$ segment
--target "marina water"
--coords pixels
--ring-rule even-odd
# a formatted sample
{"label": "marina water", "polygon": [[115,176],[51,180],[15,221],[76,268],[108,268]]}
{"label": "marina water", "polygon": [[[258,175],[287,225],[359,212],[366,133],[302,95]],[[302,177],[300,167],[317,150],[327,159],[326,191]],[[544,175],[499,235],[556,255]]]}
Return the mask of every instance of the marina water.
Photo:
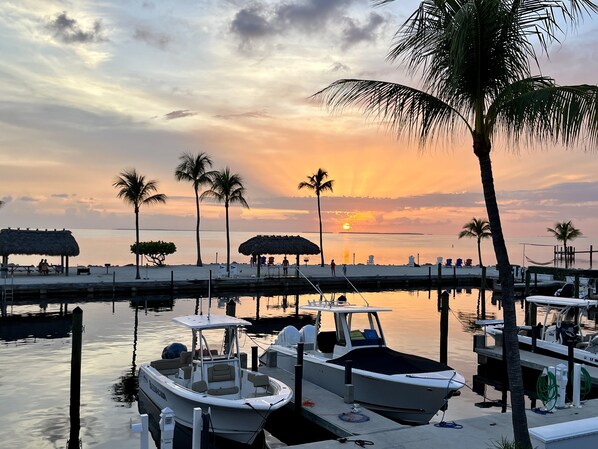
{"label": "marina water", "polygon": [[[83,301],[66,304],[48,303],[13,306],[7,309],[9,316],[30,314],[32,323],[36,316],[71,311],[77,306],[82,307],[84,328],[83,341],[81,400],[81,439],[83,448],[131,449],[139,446],[139,436],[130,431],[130,423],[139,421],[134,377],[139,363],[159,358],[163,348],[171,342],[187,342],[188,331],[172,323],[172,317],[208,311],[208,300],[196,298],[141,298],[110,301]],[[27,320],[14,325],[6,318],[0,322],[0,381],[3,399],[0,403],[0,446],[28,449],[45,449],[64,448],[69,434],[69,396],[71,340],[68,330],[69,321],[40,331],[56,338],[42,337]],[[382,323],[389,346],[394,349],[439,360],[440,320],[437,291],[386,291],[364,293],[370,304],[392,308],[392,312],[382,314]],[[478,361],[472,349],[473,322],[480,317],[482,307],[478,289],[450,290],[448,364],[464,375],[468,386],[462,389],[462,395],[451,399],[446,415],[437,414],[433,421],[457,420],[482,414],[499,413],[499,408],[478,408],[473,404],[485,400],[470,390]],[[211,313],[225,313],[226,302],[232,299],[236,304],[236,315],[261,324],[275,317],[288,317],[294,315],[297,296],[213,298]],[[260,353],[275,337],[268,333],[254,334],[250,329],[241,342],[244,351],[251,355],[251,347],[257,345]],[[486,318],[499,318],[502,313],[486,291]],[[354,293],[344,293],[352,303],[361,304],[362,299]],[[488,400],[500,399],[501,393],[491,389],[487,392]],[[299,296],[299,304],[305,304],[313,295]],[[60,331],[66,326],[67,335]]]}

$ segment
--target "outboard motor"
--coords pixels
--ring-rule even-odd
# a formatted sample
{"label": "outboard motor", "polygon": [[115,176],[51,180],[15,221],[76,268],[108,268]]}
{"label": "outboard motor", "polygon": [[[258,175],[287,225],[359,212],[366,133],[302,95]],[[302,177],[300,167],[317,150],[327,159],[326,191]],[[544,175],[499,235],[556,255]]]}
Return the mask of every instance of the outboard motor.
{"label": "outboard motor", "polygon": [[175,359],[180,357],[181,353],[187,351],[187,347],[181,343],[176,342],[170,344],[163,349],[162,354],[162,359]]}

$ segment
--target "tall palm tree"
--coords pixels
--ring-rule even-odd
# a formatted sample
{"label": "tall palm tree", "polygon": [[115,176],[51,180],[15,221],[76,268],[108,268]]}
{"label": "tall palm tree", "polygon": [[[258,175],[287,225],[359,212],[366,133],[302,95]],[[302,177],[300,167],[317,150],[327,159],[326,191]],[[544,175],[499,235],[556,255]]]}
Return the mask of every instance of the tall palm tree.
{"label": "tall palm tree", "polygon": [[150,205],[158,203],[165,203],[167,198],[165,194],[157,193],[157,180],[146,180],[144,176],[137,173],[135,169],[127,169],[120,173],[116,178],[112,186],[118,189],[117,197],[122,199],[128,204],[133,205],[135,216],[136,242],[136,279],[140,279],[139,264],[139,212],[141,205]]}
{"label": "tall palm tree", "polygon": [[[523,447],[531,447],[526,420],[522,375],[518,348],[515,306],[513,296],[513,279],[496,197],[490,154],[494,137],[502,131],[515,144],[574,143],[583,133],[587,147],[595,147],[598,140],[598,122],[595,118],[598,87],[588,85],[560,86],[550,77],[532,74],[532,67],[539,67],[537,48],[547,53],[549,44],[557,39],[560,32],[567,29],[562,23],[574,23],[584,15],[598,12],[597,6],[588,0],[422,0],[416,11],[411,14],[397,32],[388,59],[392,62],[403,60],[413,75],[421,74],[421,89],[391,82],[350,79],[339,80],[314,95],[334,110],[356,105],[370,118],[383,124],[398,135],[415,134],[422,145],[460,130],[472,136],[474,154],[478,159],[484,195],[503,292],[505,349],[511,394],[512,418],[515,443]],[[388,3],[393,0],[376,0],[376,4]]]}
{"label": "tall palm tree", "polygon": [[212,161],[209,155],[203,152],[194,155],[187,153],[183,153],[179,158],[180,162],[175,171],[175,176],[178,181],[187,181],[192,183],[195,195],[196,215],[196,237],[197,257],[196,266],[203,266],[201,257],[200,240],[200,203],[199,190],[204,185],[209,185],[213,171],[208,171],[212,166]]}
{"label": "tall palm tree", "polygon": [[569,222],[556,223],[554,228],[547,228],[547,231],[553,235],[558,241],[562,241],[565,253],[565,267],[568,268],[567,246],[567,242],[583,235],[579,229],[575,228],[571,221],[567,221]]}
{"label": "tall palm tree", "polygon": [[490,238],[491,236],[490,226],[487,220],[483,219],[472,218],[472,220],[463,226],[463,230],[459,233],[458,238],[460,239],[464,237],[475,238],[477,239],[477,246],[479,261],[479,266],[482,267],[481,244],[481,240],[486,238]]}
{"label": "tall palm tree", "polygon": [[235,173],[231,173],[228,166],[225,169],[215,172],[211,176],[211,182],[210,189],[205,191],[201,194],[201,198],[211,198],[215,199],[219,202],[224,203],[225,209],[226,232],[227,250],[227,274],[230,278],[230,240],[229,217],[229,205],[238,203],[247,208],[250,208],[244,196],[246,191],[241,176]]}
{"label": "tall palm tree", "polygon": [[299,190],[306,188],[315,192],[317,197],[318,214],[319,222],[320,249],[321,259],[321,266],[324,267],[325,263],[323,247],[323,237],[320,198],[321,193],[327,191],[333,192],[333,188],[334,180],[325,180],[328,176],[328,172],[320,167],[316,173],[307,176],[308,181],[303,181],[299,183],[298,188]]}

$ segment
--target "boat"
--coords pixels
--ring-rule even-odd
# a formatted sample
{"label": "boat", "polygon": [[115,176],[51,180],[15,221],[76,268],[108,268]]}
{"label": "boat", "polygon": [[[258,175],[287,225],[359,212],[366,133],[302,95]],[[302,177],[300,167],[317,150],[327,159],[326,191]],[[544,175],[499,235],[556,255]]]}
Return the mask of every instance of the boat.
{"label": "boat", "polygon": [[[537,326],[518,326],[518,337],[520,351],[532,351],[568,361],[569,344],[574,345],[573,353],[575,362],[591,366],[598,367],[598,331],[588,318],[589,315],[595,314],[598,307],[598,300],[594,300],[553,296],[534,295],[524,299],[529,303],[536,305],[543,316]],[[485,332],[493,338],[496,346],[502,346],[502,336],[504,324],[503,320],[481,320],[476,323],[485,328]],[[531,337],[536,331],[536,338]]]}
{"label": "boat", "polygon": [[392,309],[367,305],[362,306],[349,304],[343,295],[336,300],[326,300],[321,293],[321,298],[299,308],[316,314],[315,325],[304,325],[300,330],[290,325],[282,329],[274,343],[260,357],[260,362],[272,366],[276,359],[276,366],[293,374],[297,361],[298,343],[303,343],[303,378],[342,397],[347,389],[345,381],[345,366],[350,360],[354,402],[359,405],[399,422],[411,424],[426,424],[441,409],[445,407],[449,398],[464,386],[464,377],[447,365],[420,356],[398,352],[387,347],[379,315]]}
{"label": "boat", "polygon": [[239,346],[239,334],[250,322],[239,318],[217,314],[174,317],[173,321],[192,331],[191,352],[180,343],[170,345],[164,349],[162,358],[141,365],[139,371],[139,389],[161,410],[167,407],[173,410],[176,423],[191,430],[193,424],[193,409],[199,407],[205,412],[210,412],[211,426],[215,435],[237,443],[251,445],[263,429],[269,414],[287,404],[292,398],[292,390],[285,384],[269,376],[242,368]]}

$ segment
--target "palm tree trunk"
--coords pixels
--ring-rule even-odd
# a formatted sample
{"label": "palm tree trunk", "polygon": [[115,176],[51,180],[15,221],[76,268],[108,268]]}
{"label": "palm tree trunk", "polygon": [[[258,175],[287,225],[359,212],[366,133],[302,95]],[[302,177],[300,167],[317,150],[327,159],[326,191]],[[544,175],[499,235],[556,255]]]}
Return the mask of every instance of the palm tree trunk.
{"label": "palm tree trunk", "polygon": [[199,233],[200,225],[200,219],[199,198],[198,191],[199,190],[195,189],[196,209],[196,238],[197,256],[197,260],[196,265],[201,267],[203,264],[201,259],[200,242],[200,237]]}
{"label": "palm tree trunk", "polygon": [[318,193],[317,196],[318,213],[319,221],[319,229],[320,241],[321,263],[321,267],[325,267],[325,262],[323,248],[323,235],[321,214],[320,201],[320,196]]}
{"label": "palm tree trunk", "polygon": [[225,203],[225,209],[226,213],[225,217],[226,223],[226,231],[227,251],[227,277],[230,277],[230,243],[229,222],[229,207],[228,203]]}
{"label": "palm tree trunk", "polygon": [[500,280],[502,287],[502,296],[504,327],[504,351],[506,355],[507,370],[511,397],[513,430],[515,441],[523,448],[531,448],[531,441],[529,435],[525,406],[524,391],[517,332],[516,313],[514,299],[514,281],[502,229],[493,178],[492,166],[490,158],[490,143],[484,143],[481,139],[475,139],[474,144],[474,152],[478,156],[485,201],[492,235],[492,239],[498,267]]}
{"label": "palm tree trunk", "polygon": [[564,239],[563,242],[563,249],[565,264],[565,269],[568,269],[568,258],[567,243],[567,239]]}
{"label": "palm tree trunk", "polygon": [[479,262],[480,267],[482,267],[483,266],[482,262],[481,249],[481,239],[479,236],[477,239],[477,246]]}
{"label": "palm tree trunk", "polygon": [[139,262],[139,241],[140,243],[139,234],[139,211],[137,207],[135,209],[135,216],[136,238],[136,278],[134,279],[140,279]]}

